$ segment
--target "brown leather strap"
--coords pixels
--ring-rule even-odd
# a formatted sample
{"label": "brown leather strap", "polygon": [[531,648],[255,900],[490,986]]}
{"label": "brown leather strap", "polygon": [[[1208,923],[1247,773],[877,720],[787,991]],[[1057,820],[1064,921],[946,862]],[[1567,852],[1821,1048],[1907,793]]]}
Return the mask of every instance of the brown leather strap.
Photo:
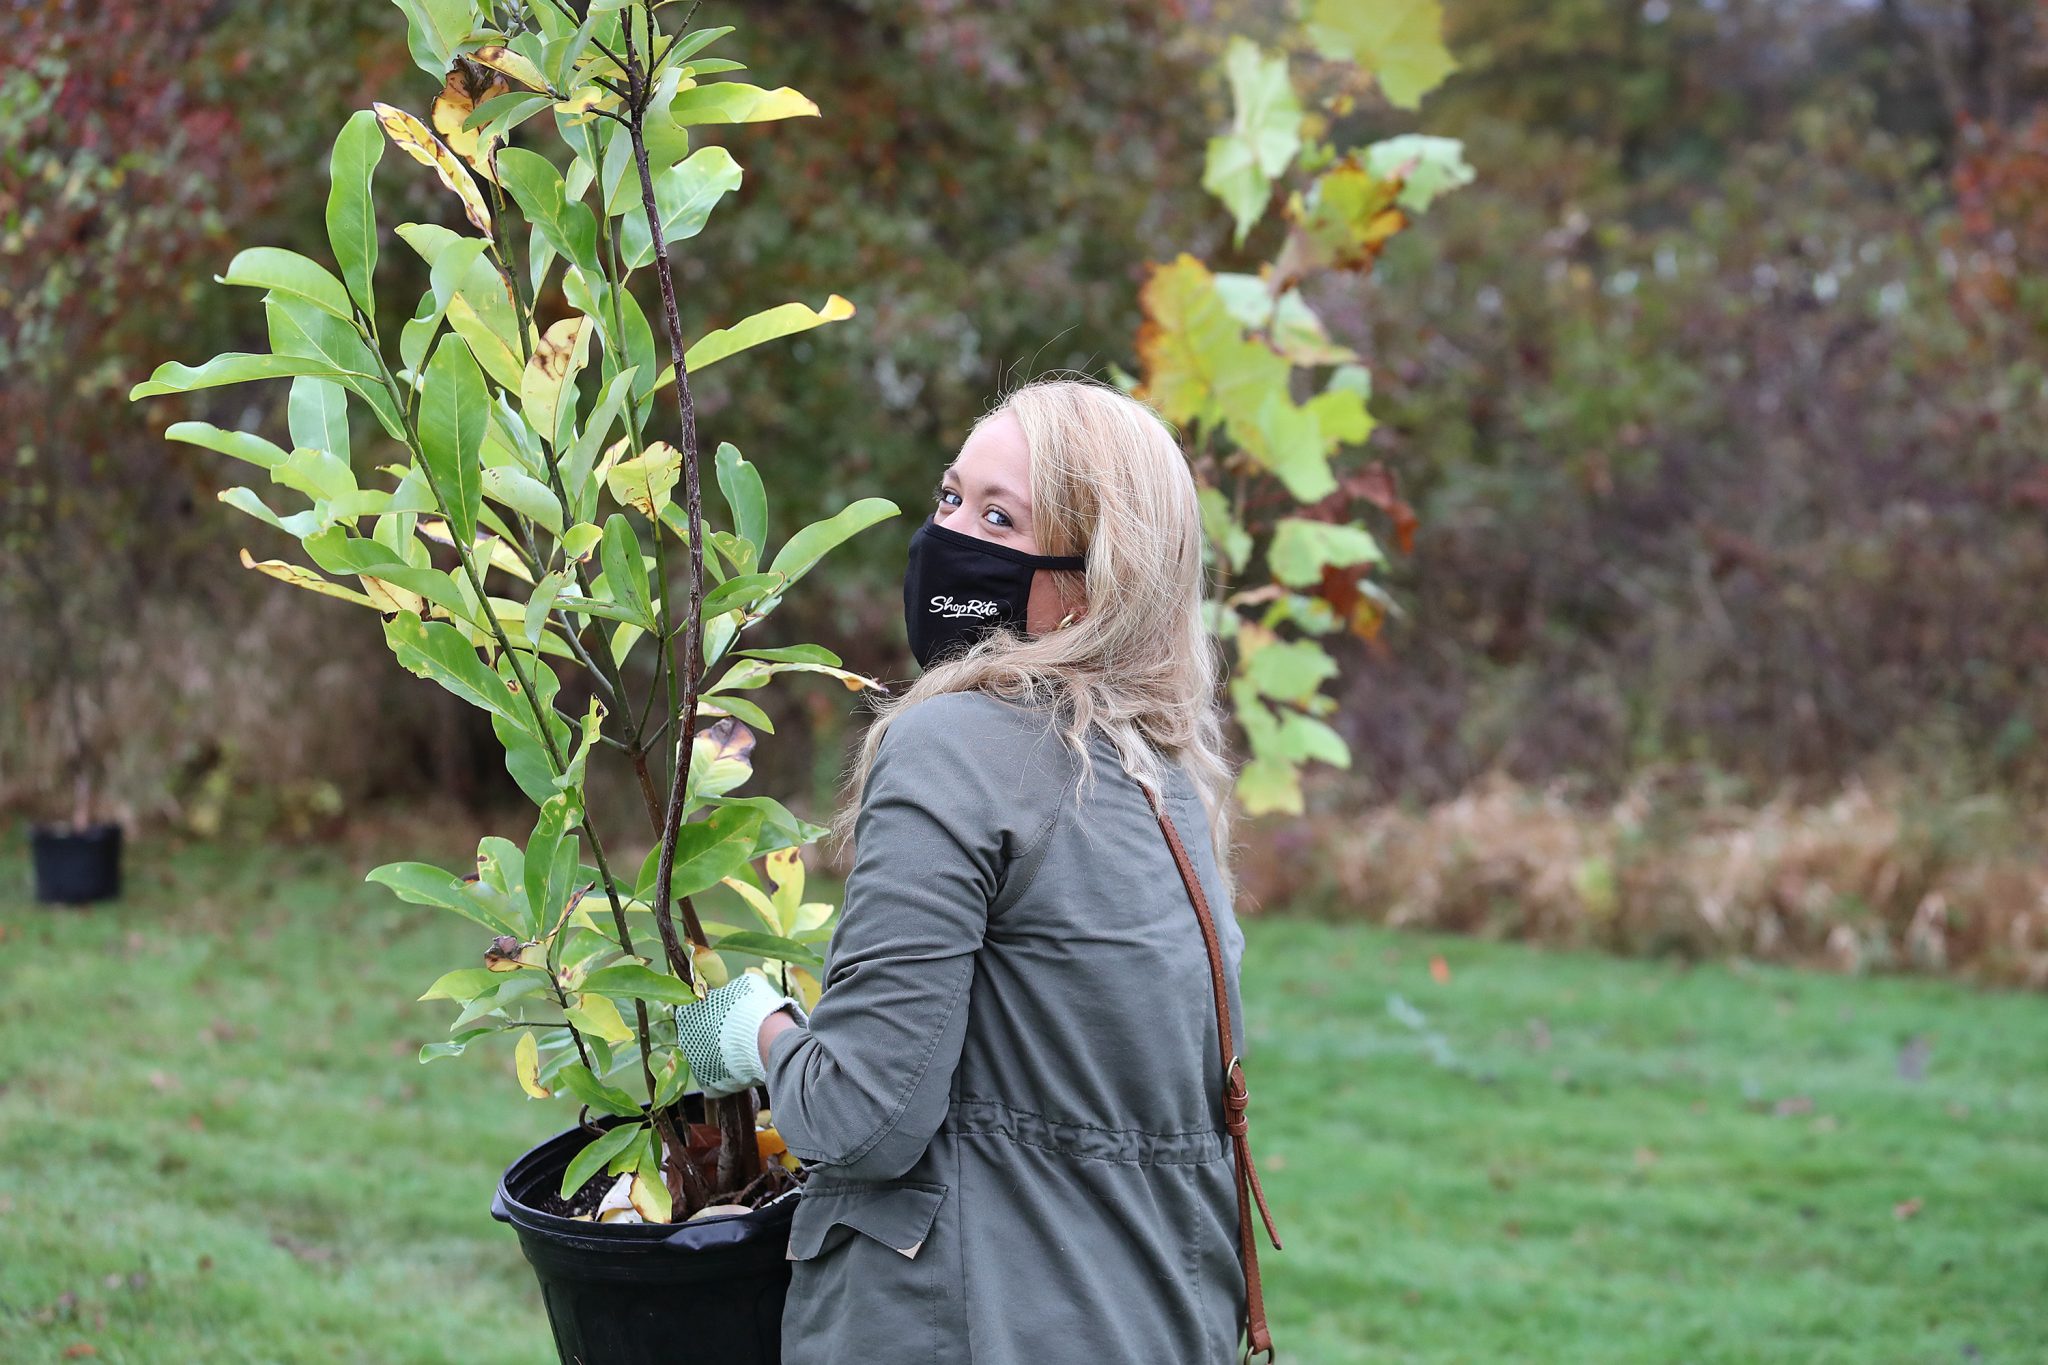
{"label": "brown leather strap", "polygon": [[1276,1357],[1266,1319],[1257,1260],[1256,1238],[1245,1188],[1249,1186],[1275,1251],[1282,1249],[1253,1163],[1248,1136],[1248,1093],[1241,1060],[1234,1050],[1225,967],[1211,911],[1196,871],[1158,795],[1149,787],[1143,787],[1168,843],[1201,926],[1209,959],[1224,1072],[1225,1126],[1234,1143],[1237,1168],[1239,1234],[1246,1285],[1245,1348],[1243,1360],[1249,1361],[1253,1351],[1264,1351],[1268,1365]]}

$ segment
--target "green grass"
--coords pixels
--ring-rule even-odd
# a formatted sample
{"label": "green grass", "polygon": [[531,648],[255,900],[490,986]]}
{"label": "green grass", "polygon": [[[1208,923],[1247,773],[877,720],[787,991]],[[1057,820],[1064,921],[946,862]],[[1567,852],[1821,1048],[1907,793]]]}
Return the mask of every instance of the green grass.
{"label": "green grass", "polygon": [[[2048,1357],[2048,1012],[2038,998],[1974,993],[1939,982],[1837,979],[1721,965],[1693,969],[1275,918],[1247,924],[1254,1141],[1286,1250],[1263,1257],[1280,1358],[1309,1365],[1373,1361],[2039,1361]],[[132,850],[129,899],[84,913],[28,906],[17,831],[0,870],[0,1361],[49,1362],[84,1344],[103,1362],[551,1361],[539,1299],[511,1232],[486,1214],[492,1184],[509,1159],[568,1122],[562,1107],[525,1101],[495,1053],[418,1066],[416,1047],[442,1036],[447,1004],[412,1001],[438,973],[481,949],[477,930],[357,883],[374,862],[451,848]],[[1902,1075],[1901,1049],[1925,1039],[1924,1077]]]}

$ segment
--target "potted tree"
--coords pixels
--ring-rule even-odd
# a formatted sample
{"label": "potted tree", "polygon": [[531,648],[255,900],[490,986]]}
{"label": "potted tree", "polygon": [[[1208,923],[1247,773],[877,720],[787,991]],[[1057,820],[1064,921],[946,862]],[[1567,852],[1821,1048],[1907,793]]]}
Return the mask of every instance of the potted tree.
{"label": "potted tree", "polygon": [[[220,281],[261,290],[269,350],[159,367],[133,399],[277,377],[290,380],[286,442],[185,420],[166,434],[260,468],[274,491],[234,486],[218,497],[299,542],[310,565],[241,555],[247,567],[377,613],[397,663],[486,712],[534,818],[511,836],[482,839],[472,869],[397,862],[367,874],[409,902],[444,907],[477,925],[477,956],[433,981],[422,998],[452,1002],[451,1039],[422,1049],[422,1062],[502,1043],[524,1092],[577,1105],[576,1124],[509,1166],[493,1210],[515,1226],[544,1289],[562,1360],[664,1360],[684,1341],[722,1361],[777,1358],[787,1225],[803,1175],[758,1112],[759,1091],[713,1100],[694,1090],[669,1011],[742,970],[765,971],[810,1006],[832,907],[804,900],[802,848],[825,831],[766,795],[744,794],[756,733],[774,728],[751,694],[790,672],[826,673],[855,690],[880,686],[814,643],[755,648],[751,634],[834,547],[898,509],[868,497],[770,547],[765,481],[734,446],[719,444],[712,463],[723,516],[704,507],[691,375],[756,345],[852,315],[849,302],[786,303],[687,341],[671,251],[699,231],[742,172],[724,146],[691,147],[691,128],[817,114],[799,92],[722,78],[741,64],[702,54],[729,27],[664,32],[658,5],[401,0],[414,58],[438,89],[425,116],[384,104],[351,117],[334,144],[326,222],[334,267],[272,246],[241,251]],[[431,285],[395,329],[378,308],[374,175],[388,145],[440,179],[456,226],[402,222],[395,234],[426,266]],[[625,782],[648,821],[653,848],[636,867],[619,860],[625,839],[592,816],[594,783]],[[737,893],[743,925],[701,916],[695,900],[721,884]]]}
{"label": "potted tree", "polygon": [[120,896],[123,828],[103,810],[107,734],[106,675],[93,622],[111,618],[114,567],[104,562],[57,566],[58,538],[43,528],[15,525],[7,537],[10,595],[19,595],[18,611],[11,614],[33,636],[26,642],[31,696],[19,719],[33,788],[50,792],[44,803],[52,818],[31,821],[29,830],[34,897],[39,904],[86,905]]}

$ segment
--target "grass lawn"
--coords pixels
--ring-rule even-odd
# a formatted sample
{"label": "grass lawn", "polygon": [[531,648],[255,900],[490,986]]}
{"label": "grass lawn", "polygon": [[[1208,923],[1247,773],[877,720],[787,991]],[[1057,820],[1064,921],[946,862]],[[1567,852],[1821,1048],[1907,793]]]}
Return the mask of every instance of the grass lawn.
{"label": "grass lawn", "polygon": [[[1978,994],[1936,982],[1837,979],[1734,966],[1678,967],[1269,917],[1250,922],[1247,978],[1255,1144],[1286,1250],[1263,1258],[1280,1358],[1311,1365],[1374,1361],[2043,1361],[2048,1355],[2048,1008],[2038,997]],[[83,913],[29,906],[19,830],[0,857],[0,1361],[551,1362],[544,1315],[513,1234],[486,1214],[494,1179],[513,1156],[570,1121],[562,1106],[525,1101],[511,1080],[508,1050],[418,1066],[418,1045],[441,1038],[452,1006],[412,998],[482,948],[474,926],[358,883],[367,866],[405,855],[462,860],[452,840],[361,849],[131,848],[128,900]]]}

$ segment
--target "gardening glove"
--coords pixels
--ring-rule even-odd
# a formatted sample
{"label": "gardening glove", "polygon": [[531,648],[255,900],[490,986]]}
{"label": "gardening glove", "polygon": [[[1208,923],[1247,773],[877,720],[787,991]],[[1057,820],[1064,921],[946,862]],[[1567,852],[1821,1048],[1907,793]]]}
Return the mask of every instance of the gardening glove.
{"label": "gardening glove", "polygon": [[710,1098],[731,1095],[765,1082],[766,1072],[758,1047],[758,1030],[768,1014],[787,1007],[799,1024],[807,1024],[809,1016],[798,1001],[783,994],[763,974],[749,969],[710,993],[701,1001],[673,1007],[678,1039],[699,1089]]}

